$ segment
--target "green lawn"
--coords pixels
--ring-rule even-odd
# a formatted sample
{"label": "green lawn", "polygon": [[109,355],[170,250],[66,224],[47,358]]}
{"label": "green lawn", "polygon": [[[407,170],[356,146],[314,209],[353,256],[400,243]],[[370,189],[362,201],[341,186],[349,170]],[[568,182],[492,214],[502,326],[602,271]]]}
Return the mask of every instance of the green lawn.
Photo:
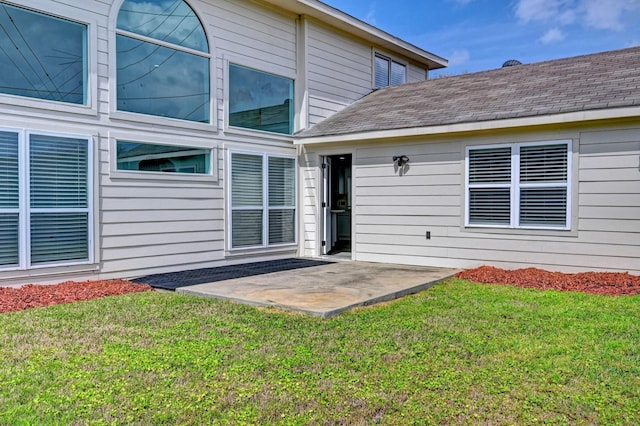
{"label": "green lawn", "polygon": [[505,286],[482,285],[451,279],[419,294],[390,303],[356,310],[329,320],[168,293],[141,293],[0,315],[0,424],[445,424],[640,424],[640,297],[610,297],[573,293],[544,292]]}

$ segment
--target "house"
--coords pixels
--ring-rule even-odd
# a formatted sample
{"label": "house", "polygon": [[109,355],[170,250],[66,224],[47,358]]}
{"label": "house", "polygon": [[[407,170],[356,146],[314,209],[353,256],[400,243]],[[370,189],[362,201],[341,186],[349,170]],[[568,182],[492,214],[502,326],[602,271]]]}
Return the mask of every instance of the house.
{"label": "house", "polygon": [[295,133],[310,127],[381,86],[426,80],[429,70],[446,66],[447,61],[315,0],[0,0],[0,220],[0,284],[122,277],[297,256],[304,241],[300,210],[303,187],[298,175]]}
{"label": "house", "polygon": [[134,276],[297,256],[339,255],[356,260],[464,267],[488,263],[508,267],[531,265],[563,270],[609,270],[639,273],[640,52],[638,48],[428,81],[428,70],[444,67],[448,61],[315,0],[0,0],[0,220],[0,284]]}
{"label": "house", "polygon": [[[303,200],[304,255],[313,256],[350,244],[351,257],[357,260],[465,268],[487,264],[510,268],[534,266],[569,272],[591,270],[640,272],[640,47],[437,79],[378,90],[298,135],[305,196]],[[339,225],[343,207],[339,205],[346,175],[350,224]]]}

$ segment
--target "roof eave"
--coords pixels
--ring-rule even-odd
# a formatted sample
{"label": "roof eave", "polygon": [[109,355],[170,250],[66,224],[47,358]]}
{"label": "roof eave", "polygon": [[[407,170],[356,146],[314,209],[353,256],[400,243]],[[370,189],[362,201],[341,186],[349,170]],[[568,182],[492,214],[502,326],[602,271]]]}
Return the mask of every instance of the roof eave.
{"label": "roof eave", "polygon": [[400,53],[417,62],[427,65],[430,70],[447,67],[448,61],[441,57],[416,46],[352,16],[317,0],[260,0],[266,3],[271,4],[298,14],[312,17],[339,29],[380,46],[394,52]]}
{"label": "roof eave", "polygon": [[412,137],[477,132],[496,130],[512,129],[526,127],[572,124],[583,122],[635,118],[640,117],[640,106],[627,107],[573,112],[558,114],[526,117],[442,125],[371,131],[345,134],[313,137],[297,137],[294,142],[295,145],[305,145],[348,142],[354,142],[366,140],[394,139]]}

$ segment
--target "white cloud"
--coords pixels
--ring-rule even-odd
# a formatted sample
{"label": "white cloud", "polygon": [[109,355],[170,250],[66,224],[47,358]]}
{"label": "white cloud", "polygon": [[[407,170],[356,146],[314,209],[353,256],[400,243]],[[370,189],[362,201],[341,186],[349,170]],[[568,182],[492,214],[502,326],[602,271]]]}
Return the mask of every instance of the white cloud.
{"label": "white cloud", "polygon": [[374,2],[369,5],[369,9],[365,18],[365,22],[375,26],[377,23],[376,14],[377,6],[375,2]]}
{"label": "white cloud", "polygon": [[552,19],[560,14],[561,0],[519,0],[516,5],[515,10],[516,16],[522,21],[526,23],[533,21],[547,21]]}
{"label": "white cloud", "polygon": [[449,57],[449,66],[457,66],[462,65],[468,62],[470,58],[470,54],[468,50],[464,49],[455,49]]}
{"label": "white cloud", "polygon": [[545,44],[549,44],[561,41],[565,38],[565,34],[558,28],[553,28],[549,30],[540,38],[541,42]]}
{"label": "white cloud", "polygon": [[517,0],[515,7],[515,15],[523,23],[537,22],[542,23],[551,23],[557,26],[564,26],[579,22],[585,26],[593,28],[619,31],[625,28],[624,19],[625,13],[636,10],[640,10],[640,0]]}
{"label": "white cloud", "polygon": [[625,28],[623,21],[624,14],[633,10],[640,9],[640,0],[583,0],[582,5],[584,13],[584,22],[587,26],[598,29],[621,31]]}

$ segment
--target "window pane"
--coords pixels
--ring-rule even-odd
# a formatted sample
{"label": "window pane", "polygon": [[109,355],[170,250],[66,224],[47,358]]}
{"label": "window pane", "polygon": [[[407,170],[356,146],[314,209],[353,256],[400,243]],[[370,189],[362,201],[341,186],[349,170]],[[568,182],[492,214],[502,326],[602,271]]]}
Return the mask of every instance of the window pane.
{"label": "window pane", "polygon": [[19,203],[18,163],[18,134],[9,132],[0,132],[0,209],[7,208],[19,208]]}
{"label": "window pane", "polygon": [[568,170],[568,144],[558,144],[554,145],[534,146],[525,146],[520,149],[520,180],[522,183],[545,182],[567,182]]}
{"label": "window pane", "polygon": [[469,224],[490,224],[509,225],[511,214],[510,189],[482,188],[473,188],[469,190]]}
{"label": "window pane", "polygon": [[269,210],[269,244],[274,244],[291,243],[295,242],[295,210],[291,209],[287,210]]}
{"label": "window pane", "polygon": [[31,263],[34,264],[59,261],[88,259],[89,255],[88,240],[88,213],[31,213]]}
{"label": "window pane", "polygon": [[4,93],[49,100],[80,104],[86,103],[87,74],[86,59],[86,43],[87,27],[84,25],[0,3],[0,61],[2,68],[0,75],[0,91]]}
{"label": "window pane", "polygon": [[511,148],[507,147],[505,148],[473,149],[469,151],[469,184],[488,183],[511,183]]}
{"label": "window pane", "polygon": [[252,246],[259,246],[263,244],[263,210],[237,210],[232,212],[232,247],[234,248]]}
{"label": "window pane", "polygon": [[262,164],[263,160],[262,156],[243,154],[232,154],[232,207],[253,206],[263,206],[263,175]]}
{"label": "window pane", "polygon": [[269,206],[295,206],[295,159],[289,158],[269,157]]}
{"label": "window pane", "polygon": [[520,225],[541,225],[566,227],[567,203],[567,188],[528,188],[526,189],[521,189],[520,198]]}
{"label": "window pane", "polygon": [[183,0],[124,0],[118,15],[117,27],[120,29],[200,51],[209,52],[206,36],[201,23],[191,8]]}
{"label": "window pane", "polygon": [[86,140],[37,135],[31,135],[30,140],[30,199],[32,208],[86,208],[88,204],[88,148]]}
{"label": "window pane", "polygon": [[165,172],[174,173],[205,174],[210,174],[210,150],[197,148],[118,141],[117,144],[117,170],[124,170]]}
{"label": "window pane", "polygon": [[0,213],[0,266],[15,265],[19,264],[19,216],[17,213],[13,214]]}
{"label": "window pane", "polygon": [[119,110],[207,123],[210,119],[209,59],[208,58],[119,35],[116,39],[117,57],[117,106]]}
{"label": "window pane", "polygon": [[293,80],[267,73],[236,65],[230,63],[229,68],[229,125],[240,127],[286,134],[291,134],[293,130]]}
{"label": "window pane", "polygon": [[391,64],[391,85],[395,85],[404,84],[406,81],[406,69],[405,65],[392,61]]}
{"label": "window pane", "polygon": [[375,55],[374,65],[375,87],[385,87],[389,85],[389,60]]}

